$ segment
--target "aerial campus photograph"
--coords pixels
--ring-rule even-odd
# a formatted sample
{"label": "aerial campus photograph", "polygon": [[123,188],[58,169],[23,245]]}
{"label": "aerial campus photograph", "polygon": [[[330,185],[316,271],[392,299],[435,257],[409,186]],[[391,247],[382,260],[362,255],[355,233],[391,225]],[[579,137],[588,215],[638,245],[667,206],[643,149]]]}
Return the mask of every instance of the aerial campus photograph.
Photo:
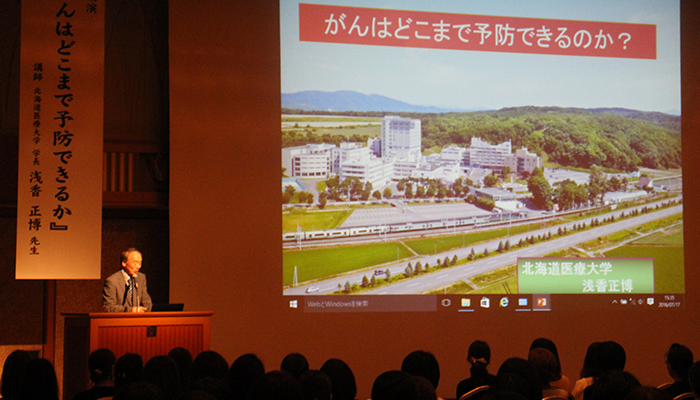
{"label": "aerial campus photograph", "polygon": [[[498,2],[473,2],[468,10],[456,5],[401,4],[408,10],[454,13],[479,21],[479,15],[574,19],[654,25],[656,33],[654,60],[590,55],[534,54],[338,43],[300,39],[300,26],[305,20],[297,2],[281,1],[282,114],[281,118],[283,295],[384,294],[647,293],[684,293],[684,286],[678,5],[651,2],[641,11],[631,1],[607,7],[590,7],[595,1],[559,10],[547,3],[526,10],[498,9]],[[347,25],[363,21],[349,9],[321,9],[328,34],[336,15],[347,15]],[[354,2],[353,6],[385,9],[373,3]]]}

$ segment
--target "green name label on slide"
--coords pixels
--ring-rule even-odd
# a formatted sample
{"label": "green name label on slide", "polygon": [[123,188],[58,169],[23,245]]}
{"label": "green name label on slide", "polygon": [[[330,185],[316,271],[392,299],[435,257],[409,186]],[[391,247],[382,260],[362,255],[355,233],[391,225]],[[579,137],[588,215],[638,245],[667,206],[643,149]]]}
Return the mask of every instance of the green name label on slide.
{"label": "green name label on slide", "polygon": [[630,293],[654,293],[654,271],[653,258],[518,258],[518,293],[598,294],[605,293],[613,294]]}

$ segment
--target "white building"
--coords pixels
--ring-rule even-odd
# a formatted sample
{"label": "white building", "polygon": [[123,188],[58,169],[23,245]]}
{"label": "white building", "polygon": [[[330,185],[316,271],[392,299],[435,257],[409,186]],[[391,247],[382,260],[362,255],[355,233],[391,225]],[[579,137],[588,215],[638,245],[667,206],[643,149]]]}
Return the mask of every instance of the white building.
{"label": "white building", "polygon": [[418,160],[414,161],[402,160],[396,160],[394,163],[394,171],[393,180],[401,180],[402,178],[406,178],[410,177],[412,172],[418,167],[420,163]]}
{"label": "white building", "polygon": [[331,149],[331,157],[332,161],[331,166],[331,172],[334,174],[339,174],[341,169],[341,164],[350,161],[357,162],[369,160],[371,156],[371,150],[367,147],[365,147],[357,143],[342,142],[339,148],[338,147]]}
{"label": "white building", "polygon": [[465,160],[466,164],[475,167],[496,170],[501,170],[506,164],[506,157],[511,155],[511,142],[509,141],[497,145],[493,145],[476,137],[472,137],[470,147],[465,155]]}
{"label": "white building", "polygon": [[381,130],[381,154],[382,158],[388,158],[393,157],[398,160],[415,161],[419,161],[421,156],[421,121],[417,119],[402,118],[397,116],[385,116],[382,121]]}
{"label": "white building", "polygon": [[441,180],[446,183],[452,183],[462,176],[458,160],[454,160],[434,159],[425,157],[423,163],[411,172],[410,176],[418,179],[423,178]]}
{"label": "white building", "polygon": [[542,169],[542,159],[537,154],[528,152],[527,147],[523,147],[517,150],[515,154],[511,154],[507,156],[505,161],[507,166],[514,172],[520,173],[525,172],[531,173],[536,168]]}
{"label": "white building", "polygon": [[444,148],[440,154],[440,158],[443,160],[457,161],[461,163],[463,160],[468,149],[454,145],[451,146]]}
{"label": "white building", "polygon": [[331,149],[335,148],[335,145],[327,144],[307,144],[309,145],[286,148],[282,148],[282,167],[286,169],[287,173],[292,177],[323,179],[327,179],[331,172]]}
{"label": "white building", "polygon": [[340,170],[339,174],[342,181],[351,177],[356,177],[362,182],[370,182],[374,189],[378,189],[389,184],[394,176],[394,160],[373,157],[361,160],[351,160],[340,163]]}
{"label": "white building", "polygon": [[381,157],[381,138],[374,138],[370,137],[367,141],[367,146],[373,154],[377,157]]}

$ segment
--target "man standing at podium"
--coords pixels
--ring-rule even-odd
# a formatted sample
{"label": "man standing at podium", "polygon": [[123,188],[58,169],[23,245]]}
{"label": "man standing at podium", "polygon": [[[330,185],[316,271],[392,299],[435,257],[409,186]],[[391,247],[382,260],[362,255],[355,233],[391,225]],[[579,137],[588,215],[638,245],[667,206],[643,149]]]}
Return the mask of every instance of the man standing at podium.
{"label": "man standing at podium", "polygon": [[106,312],[143,312],[150,311],[152,304],[151,299],[147,291],[147,284],[145,274],[139,272],[142,264],[142,254],[134,248],[130,248],[121,253],[121,264],[122,268],[117,272],[109,276],[105,281],[103,289],[103,307]]}

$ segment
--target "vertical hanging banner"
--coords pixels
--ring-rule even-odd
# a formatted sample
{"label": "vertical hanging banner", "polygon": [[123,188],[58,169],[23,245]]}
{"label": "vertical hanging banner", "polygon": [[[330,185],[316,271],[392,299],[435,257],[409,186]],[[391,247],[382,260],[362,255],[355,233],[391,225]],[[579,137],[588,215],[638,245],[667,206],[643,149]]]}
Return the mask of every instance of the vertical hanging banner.
{"label": "vertical hanging banner", "polygon": [[104,72],[104,33],[105,9],[104,0],[22,0],[20,87],[20,102],[16,269],[16,279],[100,279],[101,237]]}

